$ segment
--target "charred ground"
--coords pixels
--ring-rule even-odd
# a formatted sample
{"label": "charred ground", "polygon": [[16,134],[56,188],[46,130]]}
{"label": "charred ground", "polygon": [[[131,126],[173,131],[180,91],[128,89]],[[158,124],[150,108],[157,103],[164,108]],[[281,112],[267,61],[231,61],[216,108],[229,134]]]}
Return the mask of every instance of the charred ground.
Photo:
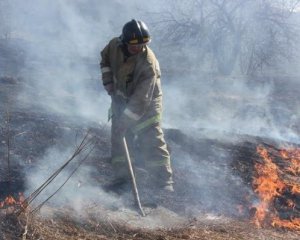
{"label": "charred ground", "polygon": [[[71,204],[59,205],[52,202],[44,206],[44,211],[28,218],[26,214],[22,214],[18,217],[6,208],[0,210],[0,239],[20,239],[27,228],[26,239],[240,239],[298,239],[299,235],[295,232],[266,226],[266,229],[259,229],[250,221],[254,211],[251,205],[259,199],[252,189],[255,162],[261,161],[256,149],[259,144],[273,149],[273,155],[277,154],[282,142],[264,138],[228,133],[212,133],[202,130],[191,133],[185,133],[177,129],[165,129],[166,140],[170,146],[173,163],[176,194],[168,195],[149,190],[143,176],[138,178],[142,203],[146,206],[147,218],[141,218],[132,206],[133,199],[129,193],[121,196],[114,196],[116,204],[101,204],[101,201],[86,201],[86,205],[80,206],[85,210],[75,211]],[[109,127],[81,119],[46,113],[38,104],[27,106],[26,102],[16,103],[14,98],[23,87],[22,79],[2,77],[0,82],[2,103],[1,112],[1,133],[0,201],[10,194],[17,197],[19,192],[28,192],[28,177],[48,166],[43,157],[51,146],[63,152],[67,148],[74,148],[88,129],[98,140],[97,146],[84,165],[93,169],[86,178],[81,176],[75,176],[77,185],[73,187],[81,198],[85,198],[85,188],[93,186],[100,191],[93,194],[103,194],[101,187],[111,179],[112,173],[108,160],[110,147],[109,140]],[[300,197],[296,194],[296,205],[292,213],[281,209],[281,213],[286,219],[300,217]],[[279,210],[285,203],[278,197],[276,205]],[[148,201],[158,203],[157,207],[147,206]],[[57,195],[58,199],[67,189],[63,188]],[[293,176],[293,181],[299,182],[299,176]],[[285,197],[291,197],[287,192]]]}
{"label": "charred ground", "polygon": [[[54,169],[60,167],[55,158],[63,162],[63,157],[58,154],[49,162],[45,155],[49,155],[49,149],[54,149],[59,153],[64,153],[66,149],[75,149],[83,136],[88,131],[97,138],[98,144],[83,166],[93,170],[75,177],[70,187],[65,187],[54,196],[54,201],[47,203],[38,214],[28,217],[28,214],[21,214],[18,218],[9,207],[0,208],[0,239],[21,239],[27,228],[26,239],[239,239],[299,239],[297,232],[265,226],[265,229],[258,229],[253,223],[251,219],[255,212],[253,204],[260,200],[252,188],[255,163],[263,161],[257,153],[257,146],[262,145],[270,149],[280,165],[279,151],[282,144],[288,144],[277,140],[233,133],[209,131],[202,129],[192,132],[186,132],[176,129],[165,129],[166,139],[170,147],[172,157],[176,193],[170,196],[148,189],[143,176],[138,176],[138,180],[142,203],[147,214],[147,218],[141,218],[132,206],[133,199],[130,192],[119,197],[106,195],[100,188],[111,180],[112,172],[108,159],[110,148],[109,127],[75,116],[46,112],[38,92],[28,79],[20,77],[10,77],[17,75],[24,69],[24,53],[12,43],[0,43],[0,67],[7,70],[6,75],[0,75],[0,91],[1,109],[0,124],[1,128],[0,141],[0,154],[1,158],[0,173],[0,202],[12,194],[17,199],[19,192],[31,193],[33,189],[29,180],[31,176],[40,173],[50,175]],[[297,79],[288,79],[295,85],[285,85],[285,79],[257,79],[250,82],[249,87],[264,84],[269,81],[274,81],[274,88],[269,101],[272,102],[271,113],[277,120],[274,124],[279,126],[286,125],[299,133],[299,118],[296,112],[299,104]],[[279,212],[283,219],[300,218],[300,196],[285,192],[282,197],[276,199],[274,206]],[[265,112],[246,101],[244,110],[239,113],[245,117],[245,121],[252,118],[259,111],[264,118]],[[75,192],[74,199],[67,198],[69,202],[55,202],[71,190]],[[213,97],[230,105],[233,100],[227,96],[218,95]],[[295,184],[299,184],[299,175],[284,174],[284,178],[291,179]],[[295,206],[292,211],[286,207],[286,199],[293,199]],[[98,91],[99,85],[96,79],[91,79],[88,84]],[[86,204],[80,204],[80,211],[73,207],[78,198]],[[85,190],[93,186],[92,197]],[[147,203],[157,203],[157,208],[153,205]],[[37,185],[44,183],[40,179]],[[47,167],[54,164],[54,168]],[[26,90],[26,96],[22,95]],[[99,195],[99,201],[95,200]]]}

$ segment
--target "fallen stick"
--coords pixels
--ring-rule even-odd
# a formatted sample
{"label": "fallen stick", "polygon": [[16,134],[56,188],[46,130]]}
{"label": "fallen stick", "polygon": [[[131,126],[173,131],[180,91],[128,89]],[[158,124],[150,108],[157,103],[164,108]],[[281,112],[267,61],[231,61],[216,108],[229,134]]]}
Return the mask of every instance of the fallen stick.
{"label": "fallen stick", "polygon": [[131,161],[127,145],[126,139],[127,138],[123,137],[123,144],[126,155],[126,157],[128,165],[130,175],[131,179],[132,185],[133,194],[135,199],[135,202],[139,209],[142,216],[143,216],[144,218],[145,214],[142,208],[141,204],[137,187],[135,177],[133,170]]}

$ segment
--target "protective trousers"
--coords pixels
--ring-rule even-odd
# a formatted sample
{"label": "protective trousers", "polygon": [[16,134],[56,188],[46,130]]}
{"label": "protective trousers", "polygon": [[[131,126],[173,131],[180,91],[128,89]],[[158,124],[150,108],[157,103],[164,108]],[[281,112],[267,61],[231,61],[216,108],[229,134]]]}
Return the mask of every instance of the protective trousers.
{"label": "protective trousers", "polygon": [[[170,161],[170,157],[160,124],[160,116],[156,116],[146,119],[127,131],[126,136],[125,135],[128,145],[129,151],[135,166],[137,165],[146,169],[149,174],[150,180],[149,184],[158,187],[162,187],[173,183],[172,178],[172,171]],[[111,138],[112,148],[111,152],[112,158],[112,164],[117,179],[129,179],[129,174],[122,140],[122,136],[117,132],[115,127],[118,123],[119,118],[113,115],[112,119]]]}

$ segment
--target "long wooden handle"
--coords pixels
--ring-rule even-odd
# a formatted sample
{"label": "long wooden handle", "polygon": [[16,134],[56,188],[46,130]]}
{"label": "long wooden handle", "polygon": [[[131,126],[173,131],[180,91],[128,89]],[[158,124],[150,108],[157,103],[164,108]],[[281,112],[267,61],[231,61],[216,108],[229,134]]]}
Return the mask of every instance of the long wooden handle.
{"label": "long wooden handle", "polygon": [[131,160],[128,149],[126,139],[127,138],[123,137],[123,143],[127,161],[130,175],[131,177],[132,187],[133,193],[135,200],[136,203],[139,209],[142,216],[143,216],[144,218],[145,214],[142,208],[140,200],[138,191],[135,177],[132,166]]}

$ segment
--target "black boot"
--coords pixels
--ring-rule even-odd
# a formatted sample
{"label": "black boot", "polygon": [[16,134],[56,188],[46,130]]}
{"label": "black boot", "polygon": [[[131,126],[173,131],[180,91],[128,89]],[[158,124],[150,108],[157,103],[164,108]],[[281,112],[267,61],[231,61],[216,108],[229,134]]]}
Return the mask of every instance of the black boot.
{"label": "black boot", "polygon": [[118,195],[122,195],[122,194],[130,191],[130,183],[128,179],[124,178],[119,178],[112,181],[112,182],[103,186],[103,190],[106,192],[112,192],[118,194]]}

